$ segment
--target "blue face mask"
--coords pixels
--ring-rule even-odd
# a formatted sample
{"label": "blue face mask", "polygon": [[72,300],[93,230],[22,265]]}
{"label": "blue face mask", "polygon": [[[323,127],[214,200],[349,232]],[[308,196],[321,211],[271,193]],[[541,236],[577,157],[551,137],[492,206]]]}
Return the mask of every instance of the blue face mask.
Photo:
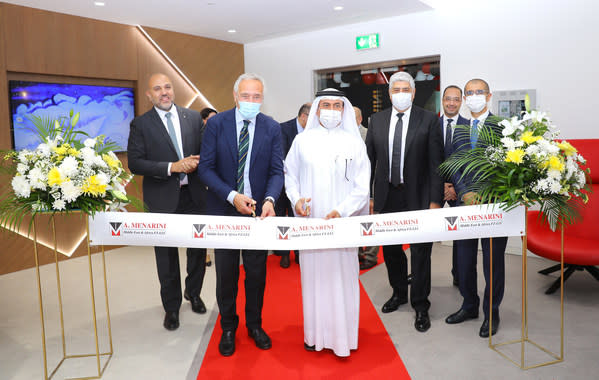
{"label": "blue face mask", "polygon": [[242,116],[246,119],[252,119],[256,117],[256,116],[260,111],[261,103],[248,102],[238,101],[239,105],[238,109]]}

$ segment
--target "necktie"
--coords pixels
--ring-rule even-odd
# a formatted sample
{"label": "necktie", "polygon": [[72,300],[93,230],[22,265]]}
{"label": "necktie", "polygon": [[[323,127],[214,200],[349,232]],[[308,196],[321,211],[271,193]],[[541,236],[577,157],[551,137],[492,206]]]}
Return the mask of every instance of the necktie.
{"label": "necktie", "polygon": [[451,125],[453,121],[453,119],[448,119],[447,121],[447,125],[445,133],[445,141],[444,145],[445,155],[447,157],[449,156],[451,152],[452,140],[452,130]]}
{"label": "necktie", "polygon": [[242,129],[239,136],[238,155],[238,160],[237,183],[237,189],[238,193],[243,194],[244,192],[244,173],[249,144],[249,137],[248,126],[250,122],[249,120],[244,120]]}
{"label": "necktie", "polygon": [[[169,135],[174,146],[179,159],[183,158],[178,144],[174,127],[174,125],[171,119],[172,115],[171,112],[167,112],[165,116],[167,121],[167,126]],[[184,173],[179,173],[179,176],[180,180],[183,180],[186,174]]]}
{"label": "necktie", "polygon": [[391,174],[391,182],[393,186],[397,186],[401,184],[400,165],[401,161],[402,135],[403,123],[402,118],[404,114],[400,112],[397,114],[398,120],[396,124],[395,129],[393,141],[392,161]]}
{"label": "necktie", "polygon": [[476,146],[476,145],[478,138],[478,131],[477,127],[480,121],[478,119],[474,119],[472,122],[471,137],[471,146],[473,150]]}

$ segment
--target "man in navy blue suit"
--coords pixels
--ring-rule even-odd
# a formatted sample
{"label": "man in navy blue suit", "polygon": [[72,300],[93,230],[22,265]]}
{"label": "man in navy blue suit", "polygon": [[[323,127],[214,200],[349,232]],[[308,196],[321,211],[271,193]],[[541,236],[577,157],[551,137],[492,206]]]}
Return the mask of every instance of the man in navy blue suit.
{"label": "man in navy blue suit", "polygon": [[[260,112],[264,91],[264,81],[259,75],[246,73],[241,75],[234,84],[234,96],[236,107],[215,115],[207,125],[203,139],[198,173],[200,178],[208,187],[207,202],[207,212],[212,215],[243,216],[258,215],[262,218],[275,215],[274,205],[279,196],[284,183],[283,160],[281,149],[281,128],[277,122]],[[215,249],[216,282],[216,296],[221,318],[222,335],[218,349],[223,356],[231,356],[235,350],[235,335],[239,320],[236,310],[236,300],[238,289],[240,258],[239,249]],[[262,310],[266,278],[266,266],[267,250],[251,250],[241,249],[245,273],[246,325],[249,334],[259,349],[271,349],[271,340],[262,327]]]}
{"label": "man in navy blue suit", "polygon": [[[505,281],[505,250],[507,242],[507,237],[497,237],[492,239],[486,238],[481,239],[483,258],[483,270],[486,283],[484,292],[483,305],[484,320],[479,331],[479,335],[484,338],[488,338],[490,332],[493,336],[499,328],[499,306],[503,298]],[[446,318],[447,324],[456,324],[471,319],[478,318],[480,300],[477,291],[477,267],[478,239],[456,240],[458,247],[458,271],[460,292],[463,297],[463,302],[460,309]],[[491,114],[487,107],[492,95],[488,83],[481,79],[472,79],[466,83],[464,90],[464,99],[471,112],[470,129],[466,131],[457,129],[454,136],[453,145],[454,150],[472,149],[478,146],[482,146],[478,139],[478,134],[481,128],[486,128],[485,122]],[[470,176],[464,176],[459,172],[452,178],[461,204],[471,205],[477,203],[477,194],[471,190],[471,186],[475,179]],[[489,322],[490,260],[490,253],[491,239],[493,254],[493,284],[492,327]]]}
{"label": "man in navy blue suit", "polygon": [[[303,131],[306,125],[311,106],[311,103],[305,103],[300,108],[298,112],[298,116],[281,124],[281,140],[283,156],[283,159],[285,159],[293,141],[296,136]],[[275,208],[277,216],[293,216],[293,209],[284,191],[282,191],[280,196],[276,203]],[[290,264],[290,251],[279,250],[274,253],[281,257],[280,262],[280,266],[284,268],[288,268]],[[295,249],[295,262],[299,264],[299,252]]]}
{"label": "man in navy blue suit", "polygon": [[[462,103],[462,90],[457,86],[451,85],[446,87],[443,93],[442,99],[443,115],[439,118],[444,140],[444,158],[447,159],[453,152],[452,144],[454,131],[456,125],[469,125],[469,120],[462,117],[459,113]],[[449,178],[444,184],[444,201],[448,203],[452,208],[458,205],[457,198],[454,185]],[[454,241],[452,249],[452,274],[454,287],[458,285],[459,281],[457,273],[457,246]]]}

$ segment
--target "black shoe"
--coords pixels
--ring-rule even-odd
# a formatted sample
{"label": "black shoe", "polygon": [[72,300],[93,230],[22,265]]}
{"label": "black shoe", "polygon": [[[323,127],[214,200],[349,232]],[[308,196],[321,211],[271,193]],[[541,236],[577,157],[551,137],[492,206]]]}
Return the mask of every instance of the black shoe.
{"label": "black shoe", "polygon": [[304,348],[306,351],[313,352],[315,351],[315,345],[313,345],[311,346],[304,342]]}
{"label": "black shoe", "polygon": [[431,325],[429,316],[427,311],[416,311],[416,316],[415,323],[414,325],[417,331],[421,332],[425,332],[429,329]]}
{"label": "black shoe", "polygon": [[461,323],[467,320],[474,319],[478,318],[478,312],[470,312],[463,309],[461,309],[447,317],[445,321],[448,324],[456,324]]}
{"label": "black shoe", "polygon": [[413,278],[412,274],[409,274],[407,277],[407,283],[408,285],[412,283],[412,278]]}
{"label": "black shoe", "polygon": [[399,292],[394,291],[392,297],[383,305],[382,310],[383,313],[388,313],[392,312],[396,310],[402,305],[407,303],[407,297],[400,297],[398,293]]}
{"label": "black shoe", "polygon": [[294,259],[295,263],[299,265],[299,252],[295,252]]}
{"label": "black shoe", "polygon": [[209,267],[213,264],[212,263],[211,259],[209,255],[207,255],[206,258],[206,266]]}
{"label": "black shoe", "polygon": [[280,266],[283,268],[288,268],[290,265],[290,261],[289,254],[285,255],[282,255],[280,261]]}
{"label": "black shoe", "polygon": [[458,287],[459,287],[459,281],[457,277],[453,277],[453,286]]}
{"label": "black shoe", "polygon": [[[485,319],[482,324],[479,332],[479,336],[483,338],[488,338],[489,336],[489,320]],[[500,320],[498,316],[494,316],[492,322],[492,335],[495,335],[498,329],[499,324]]]}
{"label": "black shoe", "polygon": [[377,264],[377,262],[368,260],[365,259],[364,261],[360,262],[360,270],[364,270],[369,269],[373,267]]}
{"label": "black shoe", "polygon": [[164,328],[170,331],[176,330],[179,326],[179,315],[178,311],[166,311],[165,316],[163,324]]}
{"label": "black shoe", "polygon": [[197,313],[203,314],[207,312],[205,305],[199,295],[191,297],[189,297],[189,295],[186,290],[184,293],[184,299],[189,300],[192,306],[192,310]]}
{"label": "black shoe", "polygon": [[252,329],[248,330],[248,334],[254,341],[257,347],[264,350],[270,349],[272,346],[272,344],[271,340],[262,328],[255,328],[257,329]]}
{"label": "black shoe", "polygon": [[232,355],[235,351],[235,331],[227,330],[228,331],[223,331],[219,345],[219,351],[221,355],[226,357]]}

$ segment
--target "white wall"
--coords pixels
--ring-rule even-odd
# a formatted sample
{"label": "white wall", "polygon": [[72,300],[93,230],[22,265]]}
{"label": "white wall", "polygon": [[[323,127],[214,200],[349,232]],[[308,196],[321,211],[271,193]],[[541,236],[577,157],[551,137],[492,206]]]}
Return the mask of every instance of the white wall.
{"label": "white wall", "polygon": [[[295,116],[300,105],[313,99],[313,71],[320,69],[434,55],[441,55],[441,88],[453,83],[462,87],[469,78],[480,77],[488,81],[492,90],[537,89],[537,108],[550,112],[563,138],[599,138],[599,126],[597,122],[599,110],[599,20],[599,2],[592,0],[479,0],[470,2],[470,6],[452,10],[442,9],[321,30],[253,43],[245,45],[245,71],[259,73],[266,79],[267,91],[263,111],[283,122]],[[354,37],[368,33],[380,33],[381,47],[373,50],[356,52]],[[453,0],[453,4],[465,0]]]}

